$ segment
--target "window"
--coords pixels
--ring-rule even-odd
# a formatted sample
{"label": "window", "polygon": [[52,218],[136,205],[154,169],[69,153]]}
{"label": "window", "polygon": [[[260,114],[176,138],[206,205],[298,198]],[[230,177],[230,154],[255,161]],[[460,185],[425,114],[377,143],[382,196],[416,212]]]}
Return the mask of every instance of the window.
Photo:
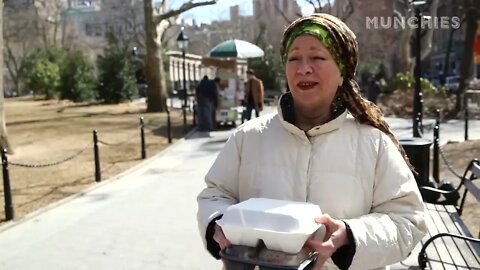
{"label": "window", "polygon": [[103,36],[103,25],[98,23],[94,24],[90,23],[86,23],[85,26],[85,32],[87,36],[94,36],[98,37]]}
{"label": "window", "polygon": [[85,26],[85,32],[87,36],[93,36],[93,28],[92,24],[88,23],[86,23]]}

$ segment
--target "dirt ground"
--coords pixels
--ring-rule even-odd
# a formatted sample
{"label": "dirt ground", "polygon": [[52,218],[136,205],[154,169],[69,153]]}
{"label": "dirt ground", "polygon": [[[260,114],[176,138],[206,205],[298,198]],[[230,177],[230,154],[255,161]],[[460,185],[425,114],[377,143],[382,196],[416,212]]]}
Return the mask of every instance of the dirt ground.
{"label": "dirt ground", "polygon": [[[454,170],[458,174],[463,175],[464,172],[469,162],[474,158],[480,159],[480,140],[470,140],[472,141],[460,142],[450,142],[442,147],[446,158],[451,164]],[[464,210],[462,217],[473,236],[478,236],[480,233],[480,208],[478,207],[478,203],[470,193],[466,199]],[[445,164],[444,160],[440,156],[440,179],[444,180],[448,180],[456,185],[461,181],[450,172]],[[477,180],[476,185],[480,187],[480,180]]]}
{"label": "dirt ground", "polygon": [[[144,113],[146,104],[95,105],[79,104],[57,101],[35,101],[23,99],[8,99],[6,103],[6,117],[8,134],[15,151],[15,153],[8,156],[10,162],[26,164],[38,164],[55,163],[71,156],[84,149],[86,150],[73,159],[56,166],[41,168],[29,168],[10,166],[10,175],[16,219],[84,189],[95,184],[92,133],[94,129],[98,129],[98,136],[101,141],[114,144],[128,141],[124,144],[112,146],[100,145],[100,154],[102,173],[102,179],[111,178],[141,162],[139,119],[143,115],[146,125],[145,132],[147,157],[151,157],[168,147],[166,127],[166,113]],[[443,147],[446,156],[456,171],[461,174],[471,158],[480,158],[480,140],[455,143],[449,143]],[[473,197],[469,195],[463,218],[474,235],[479,234],[480,210],[475,204]],[[174,142],[184,136],[183,119],[180,109],[171,112]],[[448,179],[456,184],[458,181],[453,174],[449,172],[444,162],[440,160],[440,179]],[[3,186],[0,185],[0,224],[4,221]],[[189,113],[188,124],[193,123]]]}
{"label": "dirt ground", "polygon": [[[147,159],[168,147],[166,113],[144,113],[147,105],[131,103],[116,105],[98,105],[76,104],[59,101],[35,101],[23,99],[7,99],[6,108],[7,131],[15,153],[8,155],[9,162],[30,165],[56,163],[73,156],[83,150],[81,154],[66,162],[54,166],[38,168],[30,168],[9,165],[9,172],[16,219],[95,184],[94,172],[93,135],[94,128],[98,131],[98,139],[109,144],[120,144],[111,146],[99,144],[102,181],[115,176],[141,162],[140,117],[144,116],[146,149]],[[184,136],[182,111],[177,109],[171,112],[173,143]],[[3,185],[0,186],[0,223],[5,221]],[[192,126],[192,118],[189,112],[187,132]]]}

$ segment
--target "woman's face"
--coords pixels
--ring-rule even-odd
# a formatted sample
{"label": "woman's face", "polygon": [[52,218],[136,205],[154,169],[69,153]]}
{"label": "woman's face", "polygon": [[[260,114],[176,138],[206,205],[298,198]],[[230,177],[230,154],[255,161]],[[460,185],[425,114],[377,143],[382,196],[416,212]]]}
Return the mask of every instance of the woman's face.
{"label": "woman's face", "polygon": [[341,73],[333,57],[318,39],[312,36],[306,35],[297,37],[292,44],[289,50],[286,63],[286,73],[288,84],[292,94],[295,103],[295,107],[299,106],[306,109],[329,109],[338,87],[342,84],[343,80]]}

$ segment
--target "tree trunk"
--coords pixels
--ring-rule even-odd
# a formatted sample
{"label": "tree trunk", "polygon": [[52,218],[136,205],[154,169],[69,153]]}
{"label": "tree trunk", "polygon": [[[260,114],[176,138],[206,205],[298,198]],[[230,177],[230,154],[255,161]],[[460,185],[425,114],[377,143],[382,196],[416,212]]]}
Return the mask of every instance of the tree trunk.
{"label": "tree trunk", "polygon": [[[401,61],[403,72],[410,72],[410,75],[413,68],[413,62],[411,56],[411,45],[410,43],[413,31],[411,27],[407,27],[402,31],[400,41],[400,51]],[[407,12],[406,16],[404,17],[409,17],[413,16],[413,12]]]}
{"label": "tree trunk", "polygon": [[145,25],[146,39],[146,56],[145,60],[146,66],[146,77],[148,86],[147,91],[147,112],[162,112],[166,110],[166,98],[167,100],[166,84],[164,79],[165,75],[162,58],[161,48],[158,42],[158,35],[155,22],[154,22],[152,0],[145,0],[144,3]]}
{"label": "tree trunk", "polygon": [[20,69],[19,64],[8,43],[9,42],[5,42],[5,38],[2,44],[6,53],[3,57],[7,57],[6,61],[4,58],[4,68],[6,67],[9,74],[10,78],[14,84],[17,95],[20,95],[21,88],[20,85],[21,81],[20,76]]}
{"label": "tree trunk", "polygon": [[458,89],[456,95],[457,96],[456,101],[455,112],[460,112],[463,108],[463,98],[466,86],[472,74],[472,68],[474,63],[473,59],[475,36],[476,38],[477,22],[480,16],[479,12],[480,6],[480,1],[476,0],[465,0],[466,20],[465,19],[466,24],[464,52],[462,59],[461,75]]}
{"label": "tree trunk", "polygon": [[[3,77],[4,71],[3,64],[4,66],[3,57],[3,53],[0,53],[0,145],[3,149],[7,149],[8,153],[13,154],[13,149],[12,149],[8,140],[8,136],[6,128],[5,117],[4,95],[3,82]],[[3,1],[0,1],[0,52],[3,52]]]}
{"label": "tree trunk", "polygon": [[453,41],[453,37],[455,30],[458,30],[456,28],[452,28],[449,33],[449,37],[447,45],[446,54],[444,64],[443,73],[440,79],[441,86],[442,85],[444,85],[446,81],[446,77],[448,76],[449,68],[450,57],[452,46]]}
{"label": "tree trunk", "polygon": [[[404,67],[404,71],[413,74],[415,69],[415,59],[411,57],[411,46],[410,42],[413,36],[413,32],[412,28],[407,25],[405,30],[403,30],[401,40],[401,54],[402,62]],[[420,45],[421,55],[420,59],[423,61],[431,52],[433,47],[432,45],[433,39],[433,28],[427,28],[421,40]],[[437,17],[438,0],[433,0],[429,6],[430,12],[428,15],[432,17]],[[413,10],[409,12],[407,11],[406,17],[408,18],[415,15],[414,8],[411,9]],[[421,16],[425,16],[426,14],[421,13]],[[415,33],[414,39],[418,38]]]}

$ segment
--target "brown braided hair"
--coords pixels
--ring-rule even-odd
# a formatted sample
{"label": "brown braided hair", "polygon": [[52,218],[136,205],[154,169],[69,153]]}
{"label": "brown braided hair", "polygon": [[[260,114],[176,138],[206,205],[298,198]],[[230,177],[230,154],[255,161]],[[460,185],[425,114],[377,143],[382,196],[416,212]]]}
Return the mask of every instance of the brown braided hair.
{"label": "brown braided hair", "polygon": [[[402,155],[409,168],[415,173],[415,169],[410,162],[404,150],[384,119],[380,108],[373,103],[362,97],[360,93],[360,88],[358,84],[354,79],[355,75],[358,57],[358,44],[354,33],[338,18],[328,14],[318,13],[302,17],[296,20],[287,27],[283,35],[281,43],[281,54],[283,62],[285,63],[289,48],[295,38],[301,35],[312,35],[318,38],[323,44],[328,43],[325,46],[334,57],[341,70],[343,78],[343,84],[337,91],[337,96],[356,120],[363,124],[366,124],[376,128],[388,135]],[[318,36],[316,32],[310,30],[304,31],[301,30],[311,28],[312,25],[320,28],[327,36]]]}

